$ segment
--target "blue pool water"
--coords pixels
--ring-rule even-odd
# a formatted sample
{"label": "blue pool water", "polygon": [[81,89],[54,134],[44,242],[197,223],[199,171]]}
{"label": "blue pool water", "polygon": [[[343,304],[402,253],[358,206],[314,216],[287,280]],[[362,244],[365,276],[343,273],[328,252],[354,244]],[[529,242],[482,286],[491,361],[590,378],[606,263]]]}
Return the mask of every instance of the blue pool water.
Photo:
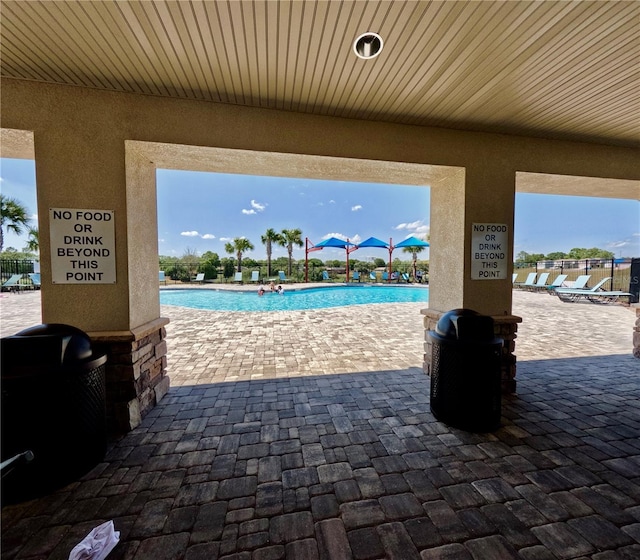
{"label": "blue pool water", "polygon": [[428,287],[392,286],[337,286],[335,287],[285,291],[282,295],[268,292],[262,297],[258,296],[257,291],[246,292],[225,290],[191,289],[160,290],[160,304],[173,305],[200,309],[226,311],[268,311],[281,310],[288,311],[314,309],[364,304],[422,302],[428,302]]}

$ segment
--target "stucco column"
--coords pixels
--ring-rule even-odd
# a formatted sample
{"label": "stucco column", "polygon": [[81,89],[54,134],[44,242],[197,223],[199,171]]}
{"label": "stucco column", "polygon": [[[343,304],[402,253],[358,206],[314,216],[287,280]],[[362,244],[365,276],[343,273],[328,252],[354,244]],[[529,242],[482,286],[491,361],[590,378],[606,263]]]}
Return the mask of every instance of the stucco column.
{"label": "stucco column", "polygon": [[[128,275],[126,266],[128,246],[126,217],[127,213],[124,156],[124,144],[90,129],[90,123],[82,122],[86,129],[80,132],[72,127],[38,132],[34,135],[42,283],[42,316],[45,323],[64,323],[76,326],[86,331],[130,329]],[[52,257],[50,243],[50,208],[88,209],[114,211],[116,282],[110,284],[88,283],[52,283]]]}
{"label": "stucco column", "polygon": [[[434,328],[441,314],[454,308],[467,308],[495,318],[496,335],[504,339],[503,356],[503,390],[511,392],[515,390],[515,358],[513,354],[517,327],[521,319],[512,315],[511,309],[512,301],[511,276],[513,257],[513,233],[516,171],[500,166],[499,162],[486,162],[486,165],[448,171],[439,176],[431,185],[430,254],[430,286],[429,309],[424,311],[425,319],[425,372],[430,373],[431,346],[426,331]],[[474,256],[472,244],[473,224],[501,224],[506,226],[506,246],[501,246],[499,252],[504,252],[503,267],[503,278],[476,279],[472,273],[472,260]]]}
{"label": "stucco column", "polygon": [[[511,275],[513,256],[513,235],[515,188],[515,171],[504,169],[496,168],[483,168],[459,169],[442,176],[431,185],[430,254],[430,309],[444,312],[454,308],[466,307],[491,316],[507,315],[511,313],[512,292],[511,287]],[[473,279],[471,273],[472,247],[472,227],[474,223],[493,223],[506,225],[508,242],[504,249],[507,268],[504,279]]]}
{"label": "stucco column", "polygon": [[[90,335],[95,346],[108,354],[106,377],[107,385],[107,414],[111,430],[122,431],[135,427],[144,415],[168,391],[169,379],[166,375],[166,347],[164,327],[168,321],[160,318],[158,292],[157,233],[155,181],[155,166],[133,149],[127,149],[125,142],[105,120],[75,119],[68,115],[61,117],[66,126],[36,131],[34,135],[38,204],[42,282],[42,315],[44,323],[64,323],[80,328]],[[115,283],[53,283],[51,237],[50,208],[104,210],[113,212],[115,236]]]}

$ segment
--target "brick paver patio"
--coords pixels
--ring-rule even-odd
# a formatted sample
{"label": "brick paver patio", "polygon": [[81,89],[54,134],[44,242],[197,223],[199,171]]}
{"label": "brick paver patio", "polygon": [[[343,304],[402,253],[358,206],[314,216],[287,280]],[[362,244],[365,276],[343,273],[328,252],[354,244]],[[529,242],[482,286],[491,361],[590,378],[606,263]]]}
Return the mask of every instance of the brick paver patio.
{"label": "brick paver patio", "polygon": [[[326,310],[268,314],[211,312],[163,306],[163,316],[168,316],[169,372],[174,387],[138,428],[113,444],[106,458],[81,480],[40,499],[2,508],[2,559],[68,558],[69,552],[94,526],[113,519],[122,540],[108,559],[269,560],[284,559],[488,559],[640,559],[640,361],[631,357],[634,312],[622,306],[563,303],[545,294],[514,293],[514,313],[524,318],[516,341],[518,393],[503,400],[502,428],[487,435],[453,429],[435,419],[429,410],[429,379],[421,372],[423,331],[419,304],[387,304]],[[1,297],[3,337],[40,321],[38,293]]]}

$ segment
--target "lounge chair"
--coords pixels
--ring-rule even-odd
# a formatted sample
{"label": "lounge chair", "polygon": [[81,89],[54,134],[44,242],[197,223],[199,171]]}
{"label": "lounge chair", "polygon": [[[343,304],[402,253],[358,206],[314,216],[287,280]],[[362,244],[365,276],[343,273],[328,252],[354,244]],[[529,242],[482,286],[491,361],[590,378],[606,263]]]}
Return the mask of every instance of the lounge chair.
{"label": "lounge chair", "polygon": [[553,281],[552,283],[544,287],[544,288],[548,293],[553,294],[553,292],[556,288],[563,287],[563,285],[568,275],[566,274],[559,274]]}
{"label": "lounge chair", "polygon": [[[611,277],[606,277],[601,280],[591,288],[556,288],[554,292],[562,301],[569,302],[574,302],[584,298],[588,299],[598,292],[605,293],[601,289],[604,284],[611,281]],[[623,295],[624,293],[619,294]]]}
{"label": "lounge chair", "polygon": [[286,277],[284,271],[280,271],[278,272],[279,280],[282,282],[286,282],[290,281]]}
{"label": "lounge chair", "polygon": [[513,273],[512,276],[512,283],[516,283],[518,277],[518,273]]}
{"label": "lounge chair", "polygon": [[19,283],[23,279],[23,274],[13,274],[1,287],[3,291],[5,288],[9,291],[17,292],[19,293],[21,289],[25,286]]}
{"label": "lounge chair", "polygon": [[389,276],[387,271],[384,271],[382,274],[382,281],[387,281],[389,280]]}
{"label": "lounge chair", "polygon": [[159,282],[161,282],[165,284],[166,286],[166,279],[165,272],[163,271],[159,271]]}
{"label": "lounge chair", "polygon": [[31,280],[33,288],[38,290],[41,286],[41,274],[39,273],[29,273],[28,275]]}
{"label": "lounge chair", "polygon": [[352,278],[350,279],[354,282],[360,282],[360,275],[358,271],[353,271]]}
{"label": "lounge chair", "polygon": [[324,270],[323,272],[322,270],[322,280],[325,281],[330,281],[330,275],[329,277],[328,271]]}
{"label": "lounge chair", "polygon": [[610,290],[612,291],[603,290],[592,293],[586,294],[583,296],[588,300],[594,303],[612,303],[618,301],[618,299],[622,297],[626,297],[630,298],[634,295],[628,292],[618,291]]}
{"label": "lounge chair", "polygon": [[522,286],[530,291],[534,291],[538,289],[542,289],[546,288],[548,279],[551,273],[541,273],[537,280],[533,285],[529,286]]}
{"label": "lounge chair", "polygon": [[252,271],[251,278],[251,282],[259,282],[259,271]]}
{"label": "lounge chair", "polygon": [[587,284],[591,277],[591,275],[579,275],[572,285],[567,287],[561,286],[550,288],[550,292],[555,295],[556,290],[561,289],[585,289]]}
{"label": "lounge chair", "polygon": [[580,275],[574,282],[570,287],[570,289],[585,289],[589,280],[590,280],[591,276],[592,275]]}
{"label": "lounge chair", "polygon": [[529,273],[525,281],[526,282],[517,282],[513,283],[513,286],[517,288],[526,288],[530,287],[534,285],[536,281],[537,273],[533,272]]}
{"label": "lounge chair", "polygon": [[205,273],[198,273],[194,279],[193,281],[195,282],[204,283],[205,275]]}
{"label": "lounge chair", "polygon": [[234,276],[234,282],[238,282],[241,283],[243,282],[242,277],[242,272],[236,272]]}
{"label": "lounge chair", "polygon": [[410,280],[409,274],[407,273],[403,273],[402,272],[401,277],[403,281],[408,283]]}
{"label": "lounge chair", "polygon": [[370,279],[374,282],[377,282],[378,280],[376,272],[371,271],[369,275]]}

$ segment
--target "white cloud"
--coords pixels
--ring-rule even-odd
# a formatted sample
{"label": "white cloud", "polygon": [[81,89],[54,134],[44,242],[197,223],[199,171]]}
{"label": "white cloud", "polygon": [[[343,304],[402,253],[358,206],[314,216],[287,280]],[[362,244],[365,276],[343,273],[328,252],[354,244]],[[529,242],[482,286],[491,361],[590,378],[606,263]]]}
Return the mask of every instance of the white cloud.
{"label": "white cloud", "polygon": [[401,223],[394,227],[393,229],[401,231],[404,230],[410,232],[405,236],[408,237],[415,236],[422,239],[426,240],[430,232],[430,226],[425,224],[424,224],[422,220],[417,220],[417,221],[405,223]]}
{"label": "white cloud", "polygon": [[351,237],[349,237],[343,234],[333,232],[335,233],[329,233],[322,237],[322,241],[328,239],[332,237],[345,241],[348,239],[352,244],[358,244],[362,239],[360,235],[356,234]]}
{"label": "white cloud", "polygon": [[187,231],[181,232],[180,236],[191,237],[200,237],[203,239],[214,239],[217,237],[213,234],[201,234],[197,231],[193,230],[195,231]]}
{"label": "white cloud", "polygon": [[268,204],[266,203],[261,203],[253,199],[250,201],[251,209],[242,209],[242,214],[247,215],[254,215],[259,212],[263,212]]}
{"label": "white cloud", "polygon": [[417,229],[418,228],[423,226],[423,222],[422,220],[418,220],[418,221],[407,223],[401,223],[394,227],[394,229],[399,230],[408,230],[413,231]]}
{"label": "white cloud", "polygon": [[329,201],[330,204],[334,204],[336,203],[335,200],[332,199],[330,200]]}
{"label": "white cloud", "polygon": [[362,209],[362,205],[356,205],[351,208],[351,211],[355,212],[360,210]]}
{"label": "white cloud", "polygon": [[218,239],[222,242],[227,242],[232,241],[233,238],[221,237]]}
{"label": "white cloud", "polygon": [[339,233],[334,233],[329,233],[322,237],[322,240],[325,240],[334,237],[341,240],[346,241],[347,237],[346,235]]}

